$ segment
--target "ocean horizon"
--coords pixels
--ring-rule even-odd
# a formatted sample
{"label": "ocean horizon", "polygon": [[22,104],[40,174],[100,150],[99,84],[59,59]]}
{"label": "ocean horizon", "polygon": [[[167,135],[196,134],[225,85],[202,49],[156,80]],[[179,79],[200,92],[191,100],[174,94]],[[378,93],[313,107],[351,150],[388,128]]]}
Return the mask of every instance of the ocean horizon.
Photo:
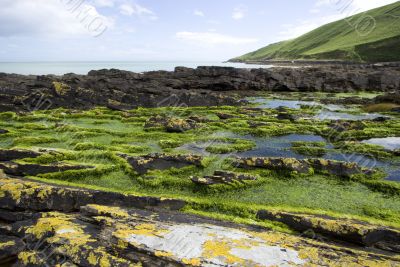
{"label": "ocean horizon", "polygon": [[213,61],[125,61],[77,61],[65,62],[62,61],[58,62],[0,62],[0,72],[7,73],[11,73],[25,75],[46,75],[50,74],[57,75],[62,75],[68,73],[72,73],[84,75],[92,70],[107,69],[117,69],[135,72],[139,73],[143,72],[164,70],[162,71],[173,71],[178,66],[193,68],[196,68],[200,66],[218,66],[242,68],[269,68],[273,66],[269,65],[252,65],[241,63],[236,63]]}

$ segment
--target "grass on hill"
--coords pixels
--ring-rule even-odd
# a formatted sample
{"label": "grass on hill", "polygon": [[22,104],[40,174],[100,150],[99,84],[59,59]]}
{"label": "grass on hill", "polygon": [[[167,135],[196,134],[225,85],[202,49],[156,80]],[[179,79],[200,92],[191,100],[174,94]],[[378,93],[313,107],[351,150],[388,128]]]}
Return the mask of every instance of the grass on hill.
{"label": "grass on hill", "polygon": [[338,60],[362,62],[379,62],[400,61],[400,1],[334,22],[322,26],[295,39],[272,44],[258,50],[233,59],[233,61],[284,60]]}

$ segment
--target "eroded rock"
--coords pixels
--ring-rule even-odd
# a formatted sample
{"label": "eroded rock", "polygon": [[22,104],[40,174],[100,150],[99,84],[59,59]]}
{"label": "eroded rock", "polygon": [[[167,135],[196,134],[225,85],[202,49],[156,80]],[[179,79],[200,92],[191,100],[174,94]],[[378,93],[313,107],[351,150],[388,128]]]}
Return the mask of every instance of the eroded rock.
{"label": "eroded rock", "polygon": [[359,121],[346,121],[341,120],[337,121],[334,121],[331,123],[329,125],[330,128],[339,132],[349,131],[354,130],[362,130],[365,128],[365,124],[363,122]]}
{"label": "eroded rock", "polygon": [[0,149],[0,161],[10,161],[18,159],[31,158],[35,158],[41,155],[43,153],[28,150],[16,149],[12,149],[8,150],[4,149]]}
{"label": "eroded rock", "polygon": [[174,132],[179,133],[183,132],[197,128],[197,125],[195,121],[190,119],[171,118],[167,117],[159,116],[155,116],[148,119],[144,126],[145,129],[159,127],[163,127],[168,132]]}
{"label": "eroded rock", "polygon": [[207,185],[207,186],[211,185],[222,184],[229,184],[235,182],[244,183],[242,182],[248,181],[252,181],[257,180],[257,177],[249,175],[233,173],[234,172],[219,171],[215,171],[213,175],[209,176],[199,177],[192,177],[191,179],[194,183],[202,185]]}
{"label": "eroded rock", "polygon": [[12,162],[4,162],[0,163],[0,167],[5,173],[9,175],[20,176],[32,175],[34,176],[40,174],[60,172],[71,170],[78,170],[94,168],[91,166],[75,165],[57,164],[51,165],[29,164],[23,164]]}
{"label": "eroded rock", "polygon": [[181,168],[192,165],[200,167],[202,164],[202,157],[195,155],[175,155],[157,154],[153,154],[142,156],[135,157],[121,154],[120,156],[126,159],[136,172],[142,175],[146,173],[150,170],[163,170],[173,168]]}
{"label": "eroded rock", "polygon": [[238,158],[234,165],[235,166],[243,168],[261,168],[279,171],[285,171],[294,172],[302,174],[311,174],[315,172],[349,178],[356,174],[372,175],[375,171],[363,168],[354,163],[320,159],[308,159],[300,160],[292,158],[278,158],[256,157],[251,158]]}
{"label": "eroded rock", "polygon": [[283,223],[298,231],[305,232],[303,231],[311,230],[317,233],[333,237],[342,240],[371,247],[372,246],[395,252],[400,252],[400,232],[399,230],[388,227],[372,225],[361,221],[346,219],[338,219],[327,216],[321,216],[306,214],[302,214],[283,212],[273,212],[265,210],[261,210],[256,214],[259,219],[278,221]]}
{"label": "eroded rock", "polygon": [[142,197],[111,192],[92,190],[86,190],[45,184],[17,179],[5,178],[0,180],[0,208],[7,210],[21,210],[44,211],[52,210],[55,211],[69,212],[79,210],[80,207],[89,204],[97,204],[102,205],[106,204],[124,207],[134,207],[138,208],[153,207],[162,207],[166,209],[180,209],[185,205],[185,201],[170,199],[162,199],[154,197]]}

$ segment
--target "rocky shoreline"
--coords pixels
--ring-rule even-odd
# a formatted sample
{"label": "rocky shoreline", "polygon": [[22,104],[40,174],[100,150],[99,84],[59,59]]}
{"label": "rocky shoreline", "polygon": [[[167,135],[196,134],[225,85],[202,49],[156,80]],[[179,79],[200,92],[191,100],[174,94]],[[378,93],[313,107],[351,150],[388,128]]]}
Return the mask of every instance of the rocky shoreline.
{"label": "rocky shoreline", "polygon": [[268,229],[234,224],[176,212],[185,203],[145,197],[131,197],[118,194],[56,186],[31,181],[5,177],[0,179],[0,220],[6,222],[1,228],[0,264],[16,264],[12,266],[205,266],[262,266],[285,265],[364,266],[396,266],[400,260],[394,251],[398,251],[398,231],[387,227],[378,227],[355,221],[346,221],[303,214],[278,213],[271,211],[260,210],[257,215],[261,219],[277,220],[287,223],[300,230],[315,229],[316,233],[331,235],[365,246],[375,246],[377,249],[367,249],[362,247],[326,240],[310,232],[302,236],[298,236],[275,232]]}
{"label": "rocky shoreline", "polygon": [[225,67],[199,67],[195,69],[177,67],[174,72],[160,71],[137,73],[113,69],[92,71],[86,75],[66,74],[62,76],[47,75],[43,76],[29,76],[0,73],[0,111],[25,111],[63,107],[79,109],[88,109],[97,106],[106,106],[112,109],[125,110],[140,107],[241,105],[241,96],[254,94],[254,92],[279,92],[288,91],[313,92],[317,91],[331,93],[365,91],[398,92],[400,87],[400,67],[393,67],[373,65],[363,66],[340,65],[299,68],[241,69]]}

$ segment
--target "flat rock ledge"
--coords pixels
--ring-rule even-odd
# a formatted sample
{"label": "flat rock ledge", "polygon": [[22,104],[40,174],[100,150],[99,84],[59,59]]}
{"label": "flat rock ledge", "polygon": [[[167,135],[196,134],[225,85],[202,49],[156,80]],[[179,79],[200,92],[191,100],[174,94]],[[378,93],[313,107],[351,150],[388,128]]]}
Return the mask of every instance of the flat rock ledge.
{"label": "flat rock ledge", "polygon": [[203,158],[201,156],[193,155],[171,155],[155,153],[156,154],[151,154],[143,156],[131,156],[123,154],[118,155],[127,160],[127,161],[137,173],[141,175],[146,173],[150,170],[163,170],[173,168],[182,168],[191,165],[201,167]]}
{"label": "flat rock ledge", "polygon": [[[400,262],[400,255],[349,247],[342,244],[328,243],[304,237],[275,232],[264,229],[222,222],[196,216],[165,210],[152,211],[133,207],[151,203],[153,207],[158,206],[167,200],[134,197],[130,199],[126,196],[95,191],[54,186],[23,180],[4,178],[0,181],[0,219],[2,223],[0,229],[0,265],[11,264],[15,266],[191,266],[341,266],[398,266]],[[121,208],[121,201],[131,207]]]}
{"label": "flat rock ledge", "polygon": [[361,174],[370,175],[374,173],[374,170],[362,168],[358,164],[331,160],[319,159],[306,159],[302,160],[293,158],[284,158],[262,157],[252,157],[250,158],[239,158],[234,162],[234,166],[244,168],[261,168],[279,171],[296,172],[302,174],[310,174],[315,172],[328,174],[348,178],[357,174]]}

